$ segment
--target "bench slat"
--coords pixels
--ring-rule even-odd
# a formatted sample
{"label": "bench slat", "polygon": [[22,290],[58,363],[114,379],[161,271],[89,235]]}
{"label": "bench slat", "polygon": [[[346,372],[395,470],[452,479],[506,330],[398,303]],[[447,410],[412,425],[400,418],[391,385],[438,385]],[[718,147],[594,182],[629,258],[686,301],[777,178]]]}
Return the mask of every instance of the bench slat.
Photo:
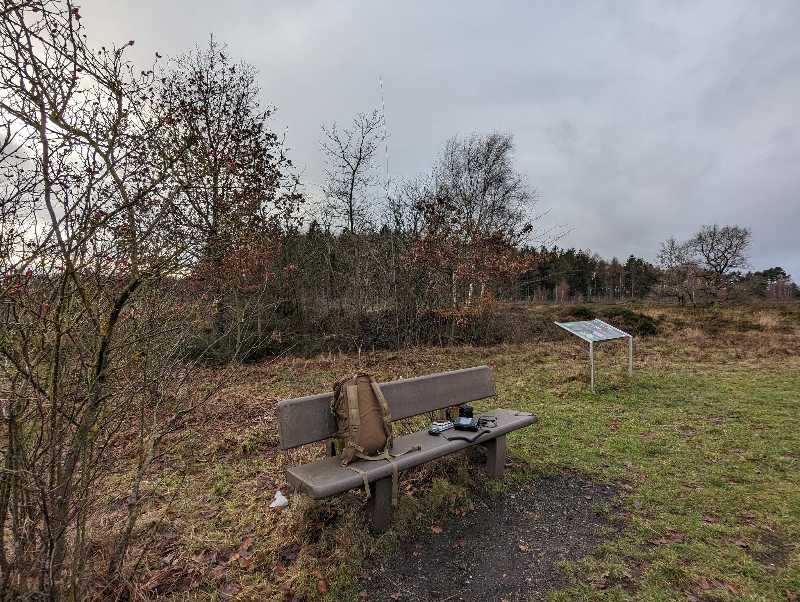
{"label": "bench slat", "polygon": [[[497,426],[489,433],[473,442],[458,440],[450,441],[440,436],[432,436],[425,430],[420,431],[395,439],[395,451],[400,452],[419,444],[422,449],[397,457],[395,461],[401,471],[450,454],[470,446],[488,441],[512,431],[535,423],[537,419],[530,413],[513,410],[498,409],[484,414],[497,416]],[[287,479],[292,487],[305,493],[315,499],[321,499],[363,486],[362,476],[352,470],[341,466],[338,457],[329,457],[307,464],[286,468]],[[391,466],[385,461],[362,461],[351,464],[366,472],[370,482],[392,475]]]}
{"label": "bench slat", "polygon": [[[389,404],[393,421],[459,404],[470,402],[494,396],[496,393],[491,371],[488,365],[381,383],[380,387]],[[330,438],[336,431],[335,420],[329,409],[332,393],[325,393],[278,402],[278,412],[281,448],[288,449]]]}

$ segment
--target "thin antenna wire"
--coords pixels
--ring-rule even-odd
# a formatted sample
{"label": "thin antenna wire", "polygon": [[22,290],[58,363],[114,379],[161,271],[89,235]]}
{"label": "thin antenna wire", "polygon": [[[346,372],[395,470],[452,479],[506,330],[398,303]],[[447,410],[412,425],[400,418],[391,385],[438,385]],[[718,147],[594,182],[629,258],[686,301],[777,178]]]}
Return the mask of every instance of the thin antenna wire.
{"label": "thin antenna wire", "polygon": [[379,83],[381,99],[381,104],[384,132],[383,132],[385,147],[385,195],[388,202],[389,196],[390,181],[389,172],[389,162],[388,139],[388,135],[385,105],[383,82],[382,76],[379,75]]}
{"label": "thin antenna wire", "polygon": [[[396,345],[399,350],[400,347],[400,318],[398,288],[397,267],[397,256],[395,252],[395,237],[393,233],[390,237],[393,269],[392,274],[395,304],[395,329]],[[386,176],[385,185],[385,195],[387,206],[391,204],[389,196],[390,185],[389,166],[388,135],[388,131],[386,118],[383,82],[382,76],[379,74],[379,83],[381,99],[381,106],[384,130],[384,143]]]}

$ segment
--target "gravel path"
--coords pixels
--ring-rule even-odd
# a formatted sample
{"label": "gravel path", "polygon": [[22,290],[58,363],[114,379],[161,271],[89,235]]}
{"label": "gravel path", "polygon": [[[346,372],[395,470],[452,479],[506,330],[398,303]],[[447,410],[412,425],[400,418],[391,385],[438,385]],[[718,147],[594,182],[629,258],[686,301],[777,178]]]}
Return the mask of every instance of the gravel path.
{"label": "gravel path", "polygon": [[524,485],[522,489],[478,500],[475,509],[461,520],[453,520],[442,532],[422,541],[404,542],[397,554],[369,570],[363,586],[370,601],[510,601],[537,599],[565,584],[565,578],[557,563],[563,560],[576,560],[594,551],[599,543],[598,527],[610,524],[606,515],[596,513],[597,504],[610,500],[616,494],[611,487],[594,483],[586,477],[573,474],[557,474],[542,477]]}

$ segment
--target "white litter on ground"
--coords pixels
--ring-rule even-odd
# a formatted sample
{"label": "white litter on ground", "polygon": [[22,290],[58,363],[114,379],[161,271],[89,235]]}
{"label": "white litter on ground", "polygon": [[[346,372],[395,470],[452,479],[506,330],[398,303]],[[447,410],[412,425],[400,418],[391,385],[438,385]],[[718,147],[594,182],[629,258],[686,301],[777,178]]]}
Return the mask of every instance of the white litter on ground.
{"label": "white litter on ground", "polygon": [[274,498],[270,505],[270,508],[277,508],[284,507],[288,506],[289,501],[279,489],[275,494]]}

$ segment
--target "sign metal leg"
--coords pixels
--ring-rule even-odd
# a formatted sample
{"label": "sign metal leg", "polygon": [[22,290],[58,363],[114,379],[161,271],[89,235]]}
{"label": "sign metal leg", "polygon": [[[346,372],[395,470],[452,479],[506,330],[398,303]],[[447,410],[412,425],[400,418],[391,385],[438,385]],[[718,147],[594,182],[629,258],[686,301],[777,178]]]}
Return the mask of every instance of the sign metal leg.
{"label": "sign metal leg", "polygon": [[629,355],[628,368],[629,376],[632,376],[633,372],[633,338],[631,335],[628,339],[629,345]]}
{"label": "sign metal leg", "polygon": [[589,344],[590,368],[590,384],[591,392],[594,393],[594,359],[593,346],[593,342],[590,341]]}

